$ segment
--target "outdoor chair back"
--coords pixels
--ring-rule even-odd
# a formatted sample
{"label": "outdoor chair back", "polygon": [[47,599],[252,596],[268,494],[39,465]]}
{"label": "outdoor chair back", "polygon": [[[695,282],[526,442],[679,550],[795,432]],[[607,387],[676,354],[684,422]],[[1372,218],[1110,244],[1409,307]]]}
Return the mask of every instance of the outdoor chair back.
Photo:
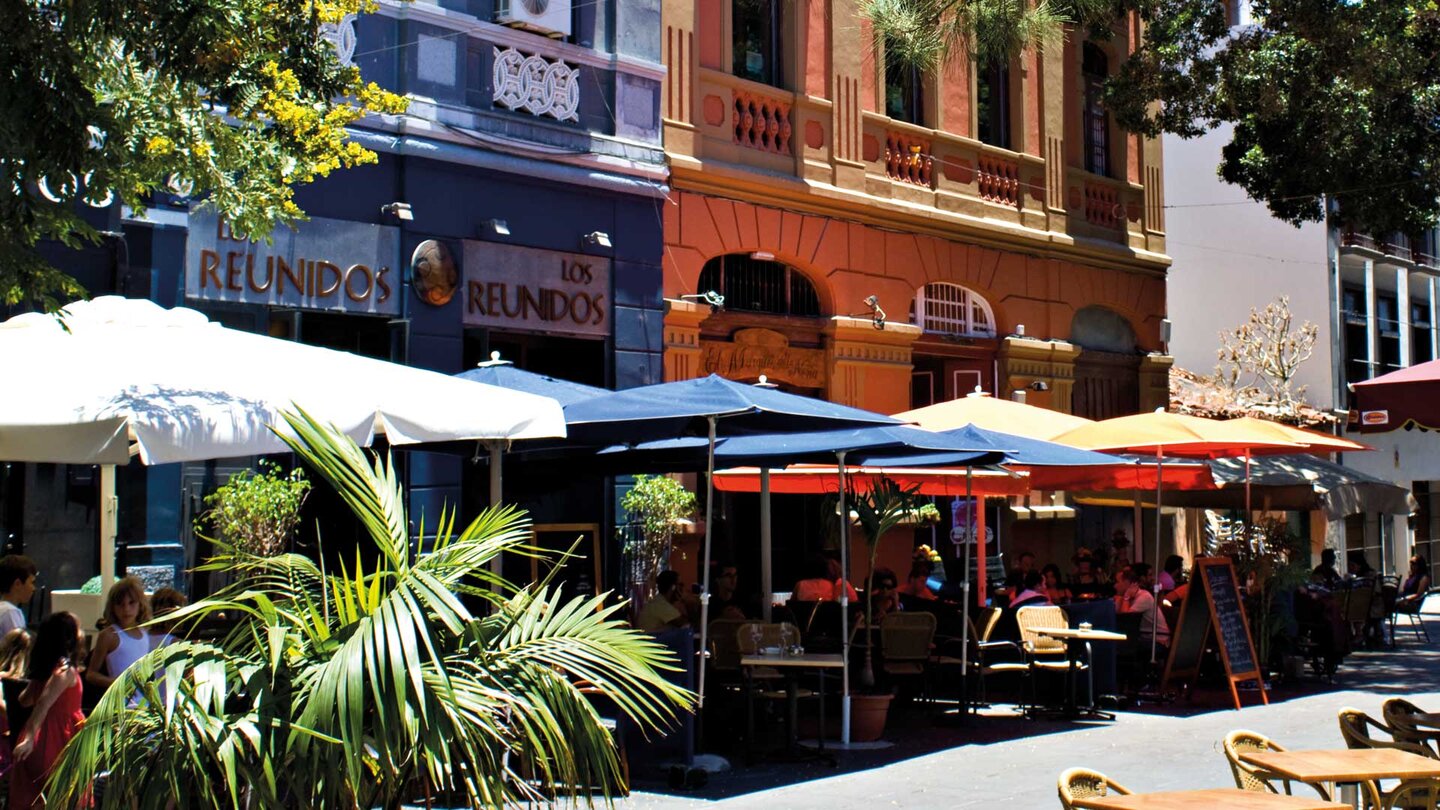
{"label": "outdoor chair back", "polygon": [[737,630],[748,622],[743,619],[717,619],[710,623],[708,633],[711,657],[710,664],[713,672],[736,673],[740,667],[741,653]]}
{"label": "outdoor chair back", "polygon": [[1040,656],[1063,656],[1066,650],[1064,642],[1041,635],[1038,631],[1042,629],[1057,629],[1069,627],[1067,616],[1062,608],[1055,606],[1027,606],[1019,609],[1016,614],[1022,644],[1029,654]]}
{"label": "outdoor chair back", "polygon": [[[1274,793],[1280,793],[1275,784],[1267,778],[1256,768],[1241,761],[1240,754],[1271,751],[1282,752],[1286,749],[1263,735],[1256,732],[1245,730],[1236,730],[1227,734],[1223,742],[1223,749],[1230,766],[1238,788],[1248,791]],[[1286,794],[1291,794],[1291,786],[1289,780],[1280,780]]]}
{"label": "outdoor chair back", "polygon": [[978,638],[981,643],[991,641],[993,634],[1000,623],[1004,611],[999,608],[984,608],[980,619],[976,624],[972,625],[972,629],[978,626],[979,632]]}
{"label": "outdoor chair back", "polygon": [[1060,801],[1064,810],[1074,810],[1074,800],[1115,795],[1128,795],[1132,792],[1099,772],[1083,768],[1071,768],[1061,774],[1058,781],[1058,792]]}
{"label": "outdoor chair back", "polygon": [[880,621],[880,640],[883,660],[888,671],[895,665],[922,665],[929,659],[937,623],[934,614],[920,612],[914,613],[901,612],[887,615]]}
{"label": "outdoor chair back", "polygon": [[[1345,708],[1339,711],[1338,720],[1342,736],[1348,748],[1354,749],[1375,748],[1387,748],[1401,750],[1426,756],[1429,748],[1419,744],[1395,740],[1393,729],[1357,709]],[[1370,733],[1372,729],[1390,736],[1391,741],[1374,737]]]}
{"label": "outdoor chair back", "polygon": [[1424,746],[1429,756],[1438,758],[1434,744],[1440,741],[1440,730],[1422,729],[1414,717],[1426,713],[1420,707],[1402,698],[1390,698],[1382,705],[1382,716],[1384,723],[1388,725],[1395,740]]}
{"label": "outdoor chair back", "polygon": [[1344,620],[1349,627],[1353,638],[1363,638],[1364,629],[1372,617],[1372,607],[1376,602],[1377,589],[1374,580],[1363,580],[1353,584],[1345,593]]}
{"label": "outdoor chair back", "polygon": [[1440,801],[1440,791],[1435,790],[1434,780],[1416,779],[1403,782],[1383,796],[1383,810],[1437,810],[1437,801]]}

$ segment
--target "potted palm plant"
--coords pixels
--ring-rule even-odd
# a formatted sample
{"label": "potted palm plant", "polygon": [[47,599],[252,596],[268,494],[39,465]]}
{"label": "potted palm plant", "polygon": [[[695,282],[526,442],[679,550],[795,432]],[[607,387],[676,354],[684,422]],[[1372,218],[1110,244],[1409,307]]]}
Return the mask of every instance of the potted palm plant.
{"label": "potted palm plant", "polygon": [[[906,522],[919,504],[918,485],[904,488],[890,478],[878,478],[864,491],[851,491],[847,497],[853,507],[867,544],[868,566],[865,593],[865,628],[874,633],[874,573],[880,540],[890,531]],[[852,697],[852,739],[863,741],[878,739],[883,731],[892,694],[874,692],[876,685],[874,670],[874,642],[866,645],[864,663],[859,674],[860,694]]]}
{"label": "potted palm plant", "polygon": [[63,752],[45,790],[51,807],[88,805],[97,777],[108,772],[105,790],[94,798],[101,808],[232,807],[398,808],[404,805],[485,807],[615,796],[627,790],[616,745],[590,698],[609,698],[619,716],[649,731],[669,726],[693,697],[661,676],[677,664],[666,650],[622,621],[604,594],[565,600],[548,581],[521,587],[501,579],[489,566],[500,553],[537,554],[525,516],[510,506],[488,509],[462,528],[451,510],[412,534],[398,475],[389,459],[370,460],[347,436],[302,414],[286,416],[295,437],[285,439],[316,476],[336,490],[375,545],[335,571],[293,552],[264,556],[221,538],[209,566],[237,570],[236,583],[219,593],[166,616],[182,638],[187,626],[220,610],[240,618],[221,641],[184,640],[155,649],[122,674]]}

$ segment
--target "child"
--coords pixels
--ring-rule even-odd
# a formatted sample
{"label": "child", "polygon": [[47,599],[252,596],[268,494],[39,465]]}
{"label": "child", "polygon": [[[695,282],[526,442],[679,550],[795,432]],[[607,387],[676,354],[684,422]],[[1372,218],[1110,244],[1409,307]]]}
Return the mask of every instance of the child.
{"label": "child", "polygon": [[26,618],[20,606],[29,604],[34,594],[36,587],[37,567],[29,558],[21,555],[7,555],[0,559],[0,635],[26,627]]}
{"label": "child", "polygon": [[176,589],[166,587],[158,589],[151,595],[150,602],[154,618],[150,629],[152,649],[162,647],[177,640],[175,634],[175,622],[160,622],[161,618],[188,605],[188,599]]}
{"label": "child", "polygon": [[75,663],[83,638],[79,620],[73,613],[59,612],[51,615],[38,627],[28,665],[29,684],[18,699],[22,706],[34,708],[19,736],[14,752],[16,764],[11,774],[11,789],[8,807],[18,810],[32,810],[45,807],[41,792],[60,753],[84,720],[82,708],[83,685]]}
{"label": "child", "polygon": [[85,675],[85,681],[100,691],[106,689],[133,663],[151,650],[151,638],[148,630],[138,626],[150,620],[150,608],[141,582],[132,576],[116,581],[108,593],[103,617],[106,625],[96,640]]}

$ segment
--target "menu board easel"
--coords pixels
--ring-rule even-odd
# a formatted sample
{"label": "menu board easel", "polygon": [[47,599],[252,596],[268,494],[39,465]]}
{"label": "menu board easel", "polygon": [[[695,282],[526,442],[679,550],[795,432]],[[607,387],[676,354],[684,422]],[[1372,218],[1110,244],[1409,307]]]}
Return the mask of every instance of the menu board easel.
{"label": "menu board easel", "polygon": [[1167,689],[1172,679],[1181,679],[1189,690],[1199,672],[1201,658],[1212,631],[1218,643],[1219,654],[1226,672],[1226,678],[1236,710],[1242,707],[1236,683],[1253,680],[1257,683],[1262,702],[1268,702],[1237,580],[1231,560],[1225,557],[1195,558],[1190,588],[1182,604],[1177,626],[1172,634],[1172,643],[1161,687]]}

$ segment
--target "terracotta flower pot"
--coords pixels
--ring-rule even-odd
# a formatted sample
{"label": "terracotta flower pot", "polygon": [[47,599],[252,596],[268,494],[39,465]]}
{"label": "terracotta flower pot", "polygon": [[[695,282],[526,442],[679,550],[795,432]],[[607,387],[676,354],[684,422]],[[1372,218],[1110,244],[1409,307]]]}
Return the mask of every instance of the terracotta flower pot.
{"label": "terracotta flower pot", "polygon": [[883,733],[889,708],[894,695],[886,694],[873,695],[857,694],[851,696],[851,740],[857,742],[869,742],[879,740]]}

